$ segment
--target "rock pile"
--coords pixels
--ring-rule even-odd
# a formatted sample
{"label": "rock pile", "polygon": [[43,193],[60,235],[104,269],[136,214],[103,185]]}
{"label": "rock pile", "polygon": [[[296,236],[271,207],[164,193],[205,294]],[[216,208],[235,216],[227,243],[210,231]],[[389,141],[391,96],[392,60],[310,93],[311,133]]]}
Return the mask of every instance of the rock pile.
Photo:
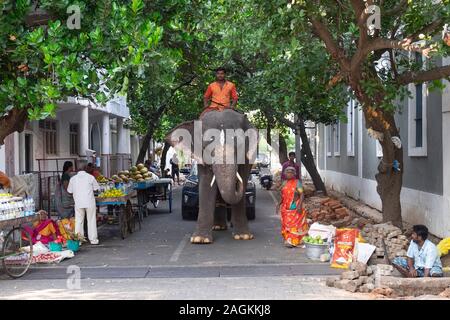
{"label": "rock pile", "polygon": [[353,219],[350,215],[349,210],[342,205],[338,200],[327,198],[322,198],[318,206],[316,201],[316,206],[310,211],[310,218],[315,222],[329,223],[333,222],[336,227],[341,227],[346,225],[350,225]]}
{"label": "rock pile", "polygon": [[328,287],[334,287],[340,289],[346,290],[350,292],[356,292],[369,293],[375,289],[375,280],[374,267],[365,265],[365,264],[358,262],[352,262],[350,266],[349,270],[342,273],[339,280],[333,279],[328,279],[326,283]]}
{"label": "rock pile", "polygon": [[409,244],[408,238],[403,234],[401,229],[395,226],[390,223],[384,223],[382,224],[374,224],[376,225],[369,224],[365,225],[360,234],[367,240],[367,242],[377,247],[374,255],[380,258],[385,258],[386,254],[383,244],[383,240],[384,240],[388,253],[389,260],[399,256],[402,257],[406,256],[406,250]]}

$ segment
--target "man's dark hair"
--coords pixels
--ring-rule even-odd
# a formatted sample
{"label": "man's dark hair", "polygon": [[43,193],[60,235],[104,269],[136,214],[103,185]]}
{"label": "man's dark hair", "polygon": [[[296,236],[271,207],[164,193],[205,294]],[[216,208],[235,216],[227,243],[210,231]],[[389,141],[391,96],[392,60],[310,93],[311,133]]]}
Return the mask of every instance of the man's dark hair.
{"label": "man's dark hair", "polygon": [[289,152],[288,156],[290,157],[291,155],[295,157],[296,153],[295,155],[295,152]]}
{"label": "man's dark hair", "polygon": [[413,232],[415,233],[422,238],[423,242],[424,241],[428,238],[428,228],[426,226],[422,225],[414,225],[413,228]]}
{"label": "man's dark hair", "polygon": [[216,68],[215,72],[217,73],[218,72],[223,71],[225,73],[228,71],[223,67],[218,67],[220,68]]}

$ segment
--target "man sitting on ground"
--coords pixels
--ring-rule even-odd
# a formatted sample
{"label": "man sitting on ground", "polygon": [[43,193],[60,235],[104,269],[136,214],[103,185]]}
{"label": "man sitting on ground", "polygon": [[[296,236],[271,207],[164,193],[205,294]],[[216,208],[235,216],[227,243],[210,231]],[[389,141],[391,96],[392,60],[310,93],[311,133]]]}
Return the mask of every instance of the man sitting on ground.
{"label": "man sitting on ground", "polygon": [[437,248],[430,240],[427,240],[428,236],[428,230],[426,226],[422,225],[413,226],[412,240],[407,252],[407,258],[397,257],[392,262],[393,265],[403,276],[412,278],[417,277],[442,277],[443,275],[442,265],[439,256]]}

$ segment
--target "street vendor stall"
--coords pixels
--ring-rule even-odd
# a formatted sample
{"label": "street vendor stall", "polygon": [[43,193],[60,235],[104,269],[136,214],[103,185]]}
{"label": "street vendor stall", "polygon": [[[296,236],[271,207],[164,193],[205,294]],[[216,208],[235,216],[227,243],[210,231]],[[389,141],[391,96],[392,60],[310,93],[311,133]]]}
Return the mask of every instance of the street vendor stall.
{"label": "street vendor stall", "polygon": [[0,196],[0,237],[1,249],[0,258],[4,270],[11,278],[18,278],[24,275],[28,270],[32,262],[33,254],[33,245],[32,236],[27,230],[23,228],[24,224],[32,222],[35,216],[34,200],[28,198],[24,199],[20,197],[14,197],[9,195],[5,196]]}
{"label": "street vendor stall", "polygon": [[172,213],[172,179],[162,178],[163,179],[149,180],[134,183],[133,187],[137,192],[138,205],[139,215],[139,219],[141,219],[149,214],[149,211],[147,205],[151,202],[154,208],[157,208],[159,204],[159,201],[169,201],[169,212]]}
{"label": "street vendor stall", "polygon": [[[118,225],[121,236],[124,240],[127,234],[135,231],[135,215],[131,203],[131,199],[136,196],[136,192],[132,189],[130,183],[119,188],[111,188],[100,193],[96,198],[97,207],[107,207],[106,215],[107,215],[111,222]],[[100,214],[106,214],[99,209]],[[140,229],[140,221],[138,221],[139,227]]]}

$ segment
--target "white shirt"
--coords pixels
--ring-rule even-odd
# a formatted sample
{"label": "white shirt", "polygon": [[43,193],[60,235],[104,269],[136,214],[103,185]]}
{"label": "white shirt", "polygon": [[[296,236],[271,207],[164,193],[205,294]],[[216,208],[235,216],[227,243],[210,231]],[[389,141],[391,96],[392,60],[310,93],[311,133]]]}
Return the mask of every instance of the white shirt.
{"label": "white shirt", "polygon": [[407,252],[407,257],[414,259],[414,266],[417,270],[417,268],[425,268],[430,269],[436,267],[442,268],[442,266],[438,253],[437,247],[429,240],[425,240],[423,247],[419,249],[418,245],[413,241],[411,241],[410,245]]}
{"label": "white shirt", "polygon": [[94,194],[94,190],[98,190],[99,186],[95,178],[91,175],[84,171],[80,171],[74,176],[70,180],[67,190],[69,193],[73,194],[75,204],[75,208],[91,208],[96,207],[95,197]]}

